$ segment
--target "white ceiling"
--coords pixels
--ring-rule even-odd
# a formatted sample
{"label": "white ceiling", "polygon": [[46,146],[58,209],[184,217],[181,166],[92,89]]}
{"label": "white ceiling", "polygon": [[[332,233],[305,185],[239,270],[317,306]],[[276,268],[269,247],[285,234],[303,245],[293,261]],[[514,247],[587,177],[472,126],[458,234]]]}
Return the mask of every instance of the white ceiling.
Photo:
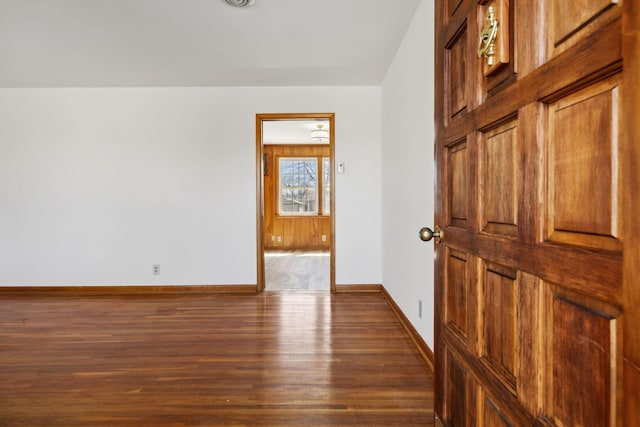
{"label": "white ceiling", "polygon": [[0,87],[103,87],[126,86],[281,86],[380,85],[420,0],[256,0],[252,7],[235,9],[219,0],[0,0]]}

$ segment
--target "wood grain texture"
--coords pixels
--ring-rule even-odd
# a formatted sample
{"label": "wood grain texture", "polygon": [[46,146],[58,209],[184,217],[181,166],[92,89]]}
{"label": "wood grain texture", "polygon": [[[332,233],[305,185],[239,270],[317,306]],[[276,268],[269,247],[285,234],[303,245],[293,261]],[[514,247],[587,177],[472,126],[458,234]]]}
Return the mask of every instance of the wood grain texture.
{"label": "wood grain texture", "polygon": [[517,122],[514,120],[489,131],[483,136],[479,149],[481,158],[479,162],[480,182],[480,207],[482,231],[491,234],[518,236],[518,210],[519,202],[522,192],[522,182],[520,165],[519,161],[521,156],[519,146],[517,131]]}
{"label": "wood grain texture", "polygon": [[550,105],[549,112],[549,148],[547,171],[549,192],[548,203],[548,235],[551,240],[588,247],[597,247],[613,250],[621,250],[620,234],[619,201],[621,197],[617,166],[619,162],[618,148],[619,74],[607,80],[564,98]]}
{"label": "wood grain texture", "polygon": [[467,108],[466,85],[466,76],[467,62],[465,53],[467,49],[467,32],[465,26],[455,37],[447,48],[446,61],[448,72],[448,81],[449,105],[448,103],[449,118],[453,118]]}
{"label": "wood grain texture", "polygon": [[382,286],[381,284],[337,284],[334,292],[341,293],[358,293],[362,292],[366,293],[375,292],[381,292]]}
{"label": "wood grain texture", "polygon": [[449,250],[446,260],[446,285],[444,289],[445,297],[444,295],[445,314],[444,319],[446,324],[463,342],[467,343],[469,305],[467,300],[470,286],[476,285],[470,282],[469,272],[469,265],[466,254],[457,251]]}
{"label": "wood grain texture", "polygon": [[550,33],[552,36],[552,44],[555,48],[561,44],[574,34],[578,32],[601,15],[609,8],[619,2],[616,0],[583,0],[570,2],[562,0],[553,0],[553,9],[549,11],[552,24]]}
{"label": "wood grain texture", "polygon": [[[637,2],[603,0],[510,2],[515,75],[496,84],[484,77],[472,41],[477,40],[482,9],[493,0],[464,0],[449,17],[445,0],[436,1],[436,224],[445,224],[444,239],[436,249],[435,295],[436,411],[446,426],[471,425],[638,425],[640,377],[639,308],[640,233],[638,223],[640,180],[638,148],[638,32],[640,11]],[[448,59],[462,29],[466,30],[467,52],[456,52],[458,64],[466,61],[464,80],[453,81],[459,74]],[[450,254],[464,254],[468,286],[456,294],[462,270]],[[466,107],[452,118],[450,105],[455,98],[466,98]],[[466,152],[463,159],[457,152],[461,146]],[[463,88],[467,93],[451,96]]]}
{"label": "wood grain texture", "polygon": [[500,411],[495,403],[489,398],[485,396],[479,415],[483,417],[483,426],[488,427],[508,427],[512,425],[507,420],[507,416]]}
{"label": "wood grain texture", "polygon": [[622,183],[626,195],[623,199],[623,218],[636,218],[631,221],[624,221],[623,231],[625,248],[624,265],[624,297],[625,318],[623,338],[624,342],[623,388],[624,396],[623,409],[619,410],[624,414],[620,425],[637,425],[640,419],[640,346],[640,288],[640,281],[637,276],[640,271],[640,221],[638,217],[640,194],[640,169],[638,165],[640,161],[640,120],[638,120],[638,99],[640,99],[640,1],[624,1],[623,30],[623,55],[627,72],[623,81],[623,111],[620,119],[627,125],[621,135],[621,159],[624,171]]}
{"label": "wood grain texture", "polygon": [[445,393],[447,402],[450,402],[444,408],[445,417],[452,426],[462,426],[471,425],[468,421],[469,412],[467,404],[467,372],[451,353],[448,353],[445,365],[445,369],[447,381],[445,383]]}
{"label": "wood grain texture", "polygon": [[482,331],[481,340],[481,354],[483,362],[493,369],[497,377],[511,390],[515,392],[516,384],[516,376],[518,341],[518,324],[517,307],[518,291],[519,285],[516,280],[516,272],[495,264],[484,263],[481,288],[482,295],[481,324]]}
{"label": "wood grain texture", "polygon": [[[615,349],[611,347],[615,342],[615,329],[611,328],[612,317],[554,296],[549,312],[551,329],[547,331],[554,338],[551,350],[553,368],[549,367],[549,373],[553,387],[552,394],[549,398],[549,405],[552,409],[552,415],[558,425],[590,425],[606,426],[612,418],[612,402],[615,402],[615,391],[612,387],[611,370],[610,366],[611,360],[616,360]],[[584,371],[596,371],[598,375],[584,375]]]}
{"label": "wood grain texture", "polygon": [[461,142],[448,147],[447,155],[448,157],[447,168],[449,178],[447,184],[450,191],[447,205],[449,216],[447,220],[447,224],[455,227],[464,228],[468,226],[467,222],[468,214],[467,198],[468,188],[468,177],[467,162],[468,154],[466,142]]}
{"label": "wood grain texture", "polygon": [[267,292],[254,295],[125,295],[103,296],[76,294],[1,294],[0,304],[0,426],[328,426],[333,425],[388,426],[433,426],[433,375],[381,294],[331,294],[327,292]]}
{"label": "wood grain texture", "polygon": [[462,1],[463,0],[448,0],[447,4],[448,6],[448,14],[450,15],[454,13]]}
{"label": "wood grain texture", "polygon": [[[321,170],[323,157],[330,157],[330,145],[264,145],[264,151],[266,172],[264,176],[264,238],[265,248],[290,249],[329,249],[331,240],[330,226],[332,217],[323,215],[299,216],[279,215],[279,159],[283,157],[293,157],[316,158],[318,167],[318,177],[322,176]],[[319,211],[321,211],[323,193],[319,185],[317,203]],[[326,240],[321,240],[324,234]]]}
{"label": "wood grain texture", "polygon": [[[571,50],[558,55],[519,79],[511,85],[488,99],[480,106],[474,109],[472,114],[468,114],[440,129],[442,138],[437,140],[436,144],[448,145],[453,141],[461,140],[477,129],[486,128],[530,104],[537,101],[554,102],[563,95],[613,74],[621,69],[622,44],[620,39],[621,25],[620,19],[616,19],[604,25],[601,33],[589,35],[575,44]],[[550,80],[549,75],[555,75]]]}

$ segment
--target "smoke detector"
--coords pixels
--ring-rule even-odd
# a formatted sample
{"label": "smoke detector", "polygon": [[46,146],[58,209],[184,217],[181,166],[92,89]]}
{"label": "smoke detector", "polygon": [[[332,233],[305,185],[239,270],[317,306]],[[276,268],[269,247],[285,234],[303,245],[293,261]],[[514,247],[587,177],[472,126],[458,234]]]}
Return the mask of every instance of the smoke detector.
{"label": "smoke detector", "polygon": [[248,7],[253,5],[255,1],[256,0],[221,0],[225,3],[231,6],[238,7]]}

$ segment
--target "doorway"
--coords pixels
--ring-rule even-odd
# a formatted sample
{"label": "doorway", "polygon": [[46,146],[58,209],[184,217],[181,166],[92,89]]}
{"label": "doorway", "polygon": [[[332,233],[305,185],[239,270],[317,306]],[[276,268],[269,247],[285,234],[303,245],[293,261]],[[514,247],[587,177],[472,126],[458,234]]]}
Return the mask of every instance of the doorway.
{"label": "doorway", "polygon": [[290,114],[256,114],[256,144],[257,210],[257,291],[270,290],[295,289],[316,290],[324,289],[335,292],[335,249],[334,152],[334,113],[294,113]]}

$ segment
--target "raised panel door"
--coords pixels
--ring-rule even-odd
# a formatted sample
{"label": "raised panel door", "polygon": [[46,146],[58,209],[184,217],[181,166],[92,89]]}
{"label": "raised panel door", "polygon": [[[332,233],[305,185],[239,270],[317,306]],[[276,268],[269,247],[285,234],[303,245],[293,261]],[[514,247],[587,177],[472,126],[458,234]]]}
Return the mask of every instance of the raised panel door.
{"label": "raised panel door", "polygon": [[[444,237],[436,248],[436,334],[436,413],[444,426],[522,426],[640,426],[640,283],[640,228],[637,224],[640,210],[640,156],[638,122],[640,5],[630,0],[598,0],[517,2],[513,0],[437,0],[436,5],[436,223],[444,227]],[[490,40],[483,37],[491,33],[495,58],[477,49]],[[487,18],[493,12],[497,20],[495,36]]]}

